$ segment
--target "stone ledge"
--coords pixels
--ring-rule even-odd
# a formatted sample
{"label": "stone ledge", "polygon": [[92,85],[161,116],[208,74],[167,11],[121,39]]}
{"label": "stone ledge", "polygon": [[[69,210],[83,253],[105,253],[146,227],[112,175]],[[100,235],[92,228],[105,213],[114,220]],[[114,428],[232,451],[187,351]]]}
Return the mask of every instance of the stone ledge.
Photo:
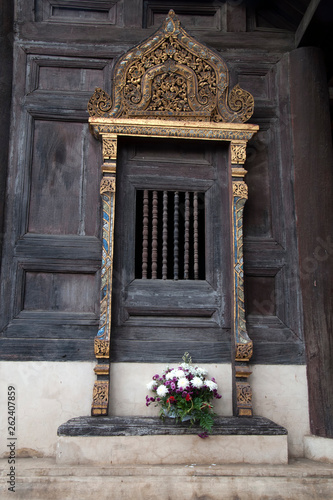
{"label": "stone ledge", "polygon": [[[210,500],[235,500],[262,500],[273,499],[293,500],[297,499],[308,500],[331,500],[333,488],[333,468],[328,464],[301,459],[291,459],[288,465],[260,465],[232,464],[203,466],[195,465],[189,466],[169,465],[141,466],[135,465],[123,466],[72,466],[57,464],[54,459],[28,459],[16,460],[18,479],[15,494],[7,491],[5,480],[0,481],[0,500],[30,500],[43,499],[58,500],[79,498],[81,500],[89,499],[93,496],[101,500],[157,500],[183,500],[203,498]],[[8,471],[8,460],[0,460],[0,477],[5,478]]]}
{"label": "stone ledge", "polygon": [[324,462],[329,463],[333,463],[333,439],[316,436],[304,436],[304,453],[305,457],[311,460],[315,460]]}
{"label": "stone ledge", "polygon": [[134,436],[58,436],[56,459],[58,464],[81,465],[85,464],[94,465],[130,465],[148,465],[199,464],[203,465],[216,464],[235,464],[239,463],[258,464],[287,464],[288,456],[287,435],[217,435],[204,439],[192,434],[193,435],[156,435]]}
{"label": "stone ledge", "polygon": [[[143,436],[166,435],[193,435],[202,432],[202,429],[196,425],[191,427],[190,422],[177,423],[174,419],[167,418],[163,420],[157,417],[153,418],[145,417],[78,417],[69,420],[58,428],[58,436]],[[215,419],[214,425],[210,433],[211,436],[233,436],[237,435],[258,436],[281,436],[287,434],[287,430],[281,426],[264,417],[256,416],[251,418],[245,417],[219,417]]]}

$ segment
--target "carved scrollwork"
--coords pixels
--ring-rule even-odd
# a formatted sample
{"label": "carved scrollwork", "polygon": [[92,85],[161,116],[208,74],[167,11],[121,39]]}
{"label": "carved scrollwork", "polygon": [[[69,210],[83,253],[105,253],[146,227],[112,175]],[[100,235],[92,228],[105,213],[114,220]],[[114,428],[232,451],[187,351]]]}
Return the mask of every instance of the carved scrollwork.
{"label": "carved scrollwork", "polygon": [[244,164],[246,160],[246,144],[235,144],[231,143],[231,163],[234,164]]}
{"label": "carved scrollwork", "polygon": [[108,358],[109,356],[110,344],[109,340],[101,339],[95,337],[94,342],[94,350],[96,358]]}
{"label": "carved scrollwork", "polygon": [[248,199],[248,188],[245,182],[243,181],[237,181],[233,182],[233,196],[236,197]]}
{"label": "carved scrollwork", "polygon": [[252,357],[253,353],[253,342],[251,341],[249,342],[243,343],[237,342],[236,345],[236,351],[235,355],[236,361],[247,361]]}
{"label": "carved scrollwork", "polygon": [[237,85],[232,89],[228,99],[229,72],[225,62],[215,53],[187,34],[173,11],[171,9],[162,27],[146,41],[133,48],[119,60],[115,68],[113,83],[113,103],[105,91],[97,89],[89,102],[88,110],[91,117],[130,118],[137,116],[148,118],[152,117],[162,119],[241,123],[249,119],[253,112],[254,101],[252,95]]}
{"label": "carved scrollwork", "polygon": [[238,118],[243,122],[245,122],[250,119],[254,111],[254,99],[252,95],[247,91],[243,89],[237,84],[231,91],[229,97],[229,105],[230,109],[236,113]]}
{"label": "carved scrollwork", "polygon": [[91,410],[91,414],[94,416],[103,415],[108,415],[109,389],[109,381],[103,380],[97,380],[94,385],[93,392],[93,398]]}
{"label": "carved scrollwork", "polygon": [[247,406],[251,405],[252,399],[252,391],[249,383],[245,382],[236,382],[237,400],[237,406]]}
{"label": "carved scrollwork", "polygon": [[117,144],[116,140],[109,139],[105,138],[103,138],[103,158],[106,159],[112,159],[116,158],[117,152]]}
{"label": "carved scrollwork", "polygon": [[107,117],[110,110],[112,106],[112,102],[111,98],[104,90],[100,88],[96,88],[94,93],[90,99],[88,103],[88,111],[90,116],[101,117]]}
{"label": "carved scrollwork", "polygon": [[106,192],[115,192],[116,188],[116,181],[115,177],[103,177],[101,181],[100,188],[100,194],[102,194]]}

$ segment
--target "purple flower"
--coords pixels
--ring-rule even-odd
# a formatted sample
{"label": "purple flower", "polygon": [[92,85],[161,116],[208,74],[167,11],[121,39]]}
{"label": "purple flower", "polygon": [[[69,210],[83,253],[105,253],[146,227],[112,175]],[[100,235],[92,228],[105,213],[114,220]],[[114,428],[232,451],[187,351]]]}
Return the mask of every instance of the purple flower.
{"label": "purple flower", "polygon": [[154,381],[155,380],[158,380],[159,379],[159,375],[157,374],[156,374],[152,377]]}
{"label": "purple flower", "polygon": [[176,386],[174,382],[170,382],[172,383],[170,385],[172,390],[175,390],[176,388]]}
{"label": "purple flower", "polygon": [[209,436],[207,432],[205,431],[203,432],[198,434],[199,437],[203,439],[208,438]]}

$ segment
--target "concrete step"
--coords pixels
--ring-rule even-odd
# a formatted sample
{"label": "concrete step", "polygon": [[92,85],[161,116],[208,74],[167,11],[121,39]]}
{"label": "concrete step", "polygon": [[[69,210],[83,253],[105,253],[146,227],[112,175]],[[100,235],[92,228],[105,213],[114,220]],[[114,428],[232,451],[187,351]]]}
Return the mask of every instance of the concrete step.
{"label": "concrete step", "polygon": [[191,426],[190,422],[177,423],[174,419],[169,418],[164,421],[159,418],[135,417],[75,417],[59,427],[56,458],[59,464],[79,465],[128,465],[132,464],[143,465],[172,465],[196,462],[201,465],[216,463],[286,464],[288,460],[287,430],[266,418],[256,416],[251,418],[227,417],[216,418],[209,437],[205,440],[197,436],[203,431],[199,426]]}
{"label": "concrete step", "polygon": [[15,493],[8,491],[7,476],[10,467],[7,460],[0,460],[0,500],[14,499],[19,500],[68,500],[75,499],[82,500],[94,498],[101,500],[257,500],[333,500],[333,465],[302,459],[293,459],[286,465],[268,465],[222,464],[198,465],[189,463],[180,465],[133,465],[91,466],[81,465],[73,466],[56,464],[55,459],[16,459],[15,468]]}

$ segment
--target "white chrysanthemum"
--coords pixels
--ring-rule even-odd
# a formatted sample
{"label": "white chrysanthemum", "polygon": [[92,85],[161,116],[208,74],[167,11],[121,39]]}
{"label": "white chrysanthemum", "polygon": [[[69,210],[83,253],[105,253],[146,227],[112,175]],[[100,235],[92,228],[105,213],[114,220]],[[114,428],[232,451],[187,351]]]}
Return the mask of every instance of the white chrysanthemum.
{"label": "white chrysanthemum", "polygon": [[192,386],[196,388],[201,388],[203,386],[203,382],[201,378],[196,376],[197,377],[194,377],[191,381]]}
{"label": "white chrysanthemum", "polygon": [[177,379],[184,378],[184,371],[182,370],[178,369],[173,371],[173,376],[179,378]]}
{"label": "white chrysanthemum", "polygon": [[178,388],[180,388],[184,389],[189,385],[189,381],[184,377],[178,380]]}
{"label": "white chrysanthemum", "polygon": [[169,372],[166,375],[166,380],[170,380],[174,378],[175,376],[175,371],[173,370]]}
{"label": "white chrysanthemum", "polygon": [[205,385],[212,391],[218,388],[217,384],[214,382],[210,380],[206,381],[205,380]]}
{"label": "white chrysanthemum", "polygon": [[182,363],[181,366],[183,369],[183,370],[187,370],[191,371],[192,367],[190,364],[186,363]]}
{"label": "white chrysanthemum", "polygon": [[196,375],[200,377],[200,376],[204,376],[207,375],[208,371],[203,368],[199,367],[195,367],[195,371]]}
{"label": "white chrysanthemum", "polygon": [[147,389],[151,391],[156,385],[156,381],[153,380],[151,381],[147,384]]}
{"label": "white chrysanthemum", "polygon": [[160,385],[157,389],[157,394],[159,397],[163,397],[167,395],[168,393],[169,392],[167,387],[163,385]]}

